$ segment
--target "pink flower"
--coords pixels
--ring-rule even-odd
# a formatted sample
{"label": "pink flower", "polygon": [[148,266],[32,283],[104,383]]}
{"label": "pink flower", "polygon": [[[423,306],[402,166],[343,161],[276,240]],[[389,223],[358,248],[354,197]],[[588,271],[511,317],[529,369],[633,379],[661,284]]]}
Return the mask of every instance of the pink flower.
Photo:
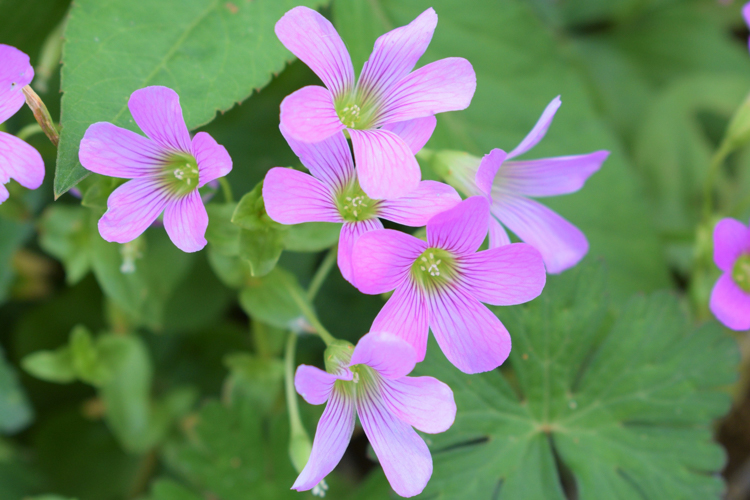
{"label": "pink flower", "polygon": [[490,248],[495,248],[511,242],[503,226],[504,224],[523,241],[532,245],[541,253],[549,273],[559,273],[577,264],[588,253],[589,245],[587,239],[579,229],[553,211],[528,197],[545,197],[572,193],[581,189],[588,178],[599,169],[609,155],[609,151],[599,151],[585,155],[518,161],[505,161],[521,155],[533,148],[545,135],[561,102],[559,96],[549,104],[533,129],[511,153],[507,154],[499,149],[494,149],[479,162],[467,155],[457,158],[456,164],[451,166],[451,174],[455,181],[456,187],[468,196],[477,195],[487,196],[491,204],[491,216],[489,220]]}
{"label": "pink flower", "polygon": [[[742,10],[743,16],[747,25],[750,26],[750,2],[749,2],[744,5],[744,6]],[[750,47],[750,38],[748,42],[749,44]]]}
{"label": "pink flower", "polygon": [[442,112],[465,109],[472,99],[476,85],[476,76],[470,63],[462,58],[441,59],[412,72],[413,68],[430,43],[438,18],[431,7],[408,25],[388,32],[376,41],[373,52],[363,68],[359,81],[355,83],[354,69],[348,51],[332,24],[317,12],[306,7],[296,7],[285,14],[276,25],[275,31],[281,42],[319,76],[327,88],[309,85],[288,96],[281,104],[281,123],[293,139],[310,143],[318,142],[346,129],[352,141],[361,186],[364,192],[372,199],[391,199],[403,197],[416,189],[421,178],[421,173],[413,152],[395,130],[408,121],[429,117]]}
{"label": "pink flower", "polygon": [[401,339],[386,333],[369,333],[361,338],[353,353],[350,345],[335,345],[326,350],[326,365],[328,372],[306,365],[298,366],[295,378],[296,391],[310,404],[318,405],[328,401],[317,428],[309,460],[291,488],[300,491],[312,489],[337,465],[344,453],[351,438],[357,415],[392,487],[400,495],[406,497],[417,495],[423,490],[432,473],[432,459],[426,444],[412,427],[426,433],[439,433],[449,429],[455,420],[456,408],[452,392],[447,385],[431,377],[407,377],[415,365],[417,356],[412,347]]}
{"label": "pink flower", "polygon": [[735,219],[727,218],[720,221],[714,229],[714,261],[723,274],[719,279],[713,289],[710,301],[710,308],[719,321],[729,328],[737,331],[750,330],[750,228]]}
{"label": "pink flower", "polygon": [[[363,233],[384,228],[379,217],[409,226],[423,226],[434,215],[455,206],[462,200],[454,188],[436,181],[420,181],[417,188],[405,197],[390,201],[371,199],[361,189],[348,144],[342,132],[338,132],[318,143],[310,144],[297,141],[282,126],[281,131],[294,151],[313,176],[293,169],[277,167],[267,173],[263,186],[263,196],[267,213],[274,220],[283,224],[296,224],[304,222],[343,222],[338,249],[338,264],[344,278],[352,283],[351,254],[355,242]],[[429,134],[423,134],[425,127],[418,126],[399,130],[400,137],[417,152],[429,138]],[[412,121],[412,123],[435,119],[431,117]],[[434,122],[427,129],[430,133],[434,127]]]}
{"label": "pink flower", "polygon": [[209,219],[197,188],[213,180],[228,174],[232,168],[232,161],[225,148],[221,146],[207,133],[201,132],[191,139],[183,117],[177,93],[167,87],[151,86],[136,91],[131,95],[128,105],[134,120],[147,137],[105,122],[95,123],[89,127],[80,145],[79,158],[84,167],[96,173],[113,177],[132,179],[116,189],[108,198],[108,209],[99,222],[99,231],[104,239],[111,242],[126,243],[138,237],[164,212],[164,226],[171,240],[177,247],[186,252],[198,251],[206,245],[205,234]]}
{"label": "pink flower", "polygon": [[510,335],[500,321],[482,302],[494,305],[513,305],[526,302],[538,296],[544,287],[546,276],[541,256],[532,246],[520,243],[477,252],[487,233],[489,208],[486,198],[477,196],[465,200],[453,208],[433,217],[427,224],[427,242],[398,231],[384,229],[371,232],[360,237],[355,246],[352,259],[355,286],[366,294],[378,294],[396,290],[377,316],[371,328],[376,331],[388,331],[409,342],[416,350],[420,361],[424,359],[429,328],[448,359],[464,373],[477,373],[492,370],[504,362],[511,349]]}
{"label": "pink flower", "polygon": [[[40,154],[32,147],[20,139],[10,134],[0,132],[0,204],[8,199],[9,193],[4,185],[12,178],[27,189],[37,189],[43,182],[45,171],[43,161]],[[0,124],[6,121],[18,111],[25,103],[25,99],[22,89],[33,80],[34,72],[27,55],[15,48],[7,45],[0,44]]]}

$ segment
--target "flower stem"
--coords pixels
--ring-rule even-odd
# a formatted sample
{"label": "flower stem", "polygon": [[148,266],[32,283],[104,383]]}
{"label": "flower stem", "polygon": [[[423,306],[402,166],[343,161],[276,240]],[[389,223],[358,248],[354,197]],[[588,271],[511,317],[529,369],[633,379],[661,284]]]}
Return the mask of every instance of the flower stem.
{"label": "flower stem", "polygon": [[294,385],[295,367],[295,353],[297,341],[297,334],[294,332],[289,332],[286,344],[284,361],[285,371],[285,393],[289,418],[290,431],[289,452],[292,463],[298,473],[302,471],[309,457],[311,450],[311,444],[309,436],[302,422],[300,415],[297,397]]}
{"label": "flower stem", "polygon": [[32,123],[22,128],[16,135],[19,139],[26,141],[30,137],[38,133],[43,132],[42,127],[37,123]]}
{"label": "flower stem", "polygon": [[336,261],[337,257],[338,244],[334,244],[329,250],[321,264],[318,268],[308,288],[307,295],[307,299],[312,302],[316,296],[318,292],[331,270]]}
{"label": "flower stem", "polygon": [[234,203],[234,199],[232,191],[231,186],[225,177],[220,177],[218,180],[221,186],[224,198],[226,203]]}
{"label": "flower stem", "polygon": [[730,152],[730,148],[725,145],[727,144],[722,144],[712,158],[707,175],[704,188],[704,193],[703,216],[704,220],[708,220],[710,217],[713,210],[713,189],[720,169]]}
{"label": "flower stem", "polygon": [[310,325],[327,345],[329,345],[336,340],[326,328],[322,325],[306,297],[301,295],[298,289],[287,281],[287,289],[290,295],[295,302]]}

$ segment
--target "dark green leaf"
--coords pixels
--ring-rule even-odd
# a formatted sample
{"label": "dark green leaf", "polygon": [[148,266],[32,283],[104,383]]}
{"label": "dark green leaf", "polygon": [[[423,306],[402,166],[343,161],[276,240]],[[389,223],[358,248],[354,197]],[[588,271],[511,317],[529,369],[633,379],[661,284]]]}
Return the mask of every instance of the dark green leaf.
{"label": "dark green leaf", "polygon": [[288,287],[294,287],[301,298],[306,295],[294,276],[280,267],[276,268],[265,276],[251,279],[240,295],[240,302],[246,313],[254,319],[279,328],[297,329],[301,326],[302,313],[299,307],[290,294]]}
{"label": "dark green leaf", "polygon": [[33,419],[33,411],[26,394],[23,388],[20,384],[15,369],[6,361],[4,353],[0,348],[0,433],[11,434],[17,432],[27,426]]}
{"label": "dark green leaf", "polygon": [[13,268],[11,261],[14,254],[32,233],[32,226],[26,223],[0,218],[0,253],[0,303],[5,302],[14,274]]}

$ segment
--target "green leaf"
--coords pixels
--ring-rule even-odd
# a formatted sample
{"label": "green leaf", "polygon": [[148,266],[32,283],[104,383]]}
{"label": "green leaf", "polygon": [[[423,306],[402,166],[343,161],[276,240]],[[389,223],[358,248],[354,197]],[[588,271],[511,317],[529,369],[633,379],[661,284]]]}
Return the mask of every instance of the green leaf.
{"label": "green leaf", "polygon": [[263,358],[247,353],[231,353],[224,357],[224,363],[230,371],[228,382],[232,399],[240,397],[257,401],[259,411],[264,412],[268,411],[279,396],[284,376],[284,364],[282,360],[277,358]]}
{"label": "green leaf", "polygon": [[342,224],[337,223],[319,222],[309,222],[290,226],[286,234],[285,243],[286,250],[301,252],[317,252],[329,248],[336,243],[339,239]]}
{"label": "green leaf", "polygon": [[192,492],[187,488],[172,480],[168,479],[158,479],[153,483],[149,500],[204,500],[204,497]]}
{"label": "green leaf", "polygon": [[261,182],[251,191],[242,197],[235,210],[231,222],[241,228],[239,239],[239,255],[249,263],[251,276],[263,276],[269,273],[275,266],[283,251],[287,228],[271,219],[265,211]]}
{"label": "green leaf", "polygon": [[527,305],[496,310],[513,337],[513,349],[504,370],[469,376],[453,368],[432,341],[425,362],[417,366],[415,375],[434,375],[452,387],[459,413],[449,432],[429,436],[435,471],[422,497],[489,499],[563,500],[565,488],[580,500],[611,498],[655,500],[668,499],[719,499],[725,487],[718,473],[726,460],[721,447],[712,442],[712,422],[730,409],[731,399],[722,389],[736,380],[739,355],[736,343],[715,323],[692,329],[675,296],[665,293],[636,297],[612,319],[608,308],[602,268],[587,265],[560,276],[551,276],[543,296]]}
{"label": "green leaf", "polygon": [[23,388],[19,382],[16,371],[7,361],[2,350],[0,348],[0,433],[11,434],[17,432],[29,425],[34,417],[33,411]]}
{"label": "green leaf", "polygon": [[303,315],[301,310],[288,291],[288,287],[295,287],[299,296],[304,297],[305,293],[293,275],[280,267],[276,267],[266,276],[251,279],[240,294],[240,303],[244,311],[254,319],[276,327],[295,330],[299,329]]}
{"label": "green leaf", "polygon": [[76,371],[73,364],[73,359],[70,348],[67,345],[55,351],[38,351],[30,354],[22,359],[21,364],[25,371],[35,377],[49,382],[60,383],[69,383],[75,381],[77,377]]}
{"label": "green leaf", "polygon": [[221,204],[211,203],[206,207],[209,218],[209,224],[205,236],[210,245],[212,250],[226,256],[235,256],[239,255],[239,240],[240,228],[231,221],[237,205],[234,203],[227,203]]}
{"label": "green leaf", "polygon": [[512,149],[531,130],[547,104],[557,95],[562,94],[563,105],[546,137],[526,158],[539,158],[585,153],[606,148],[613,154],[579,192],[566,196],[545,198],[544,203],[580,228],[590,241],[590,257],[603,256],[611,267],[612,292],[621,301],[635,291],[649,291],[667,286],[669,282],[660,242],[650,222],[648,206],[640,196],[638,183],[625,158],[624,148],[604,123],[596,115],[588,81],[577,60],[571,60],[566,44],[561,44],[557,33],[545,26],[523,1],[487,2],[480,0],[452,1],[448,0],[401,2],[394,0],[339,0],[334,5],[334,23],[353,54],[355,68],[359,68],[372,49],[374,39],[364,40],[363,34],[372,32],[371,24],[377,23],[380,32],[407,24],[428,7],[434,7],[440,19],[432,41],[420,65],[445,57],[458,56],[467,58],[476,70],[478,86],[470,107],[465,111],[437,115],[438,126],[427,148],[463,150],[479,158],[494,148]]}
{"label": "green leaf", "polygon": [[91,232],[91,210],[82,207],[63,205],[57,205],[47,207],[40,223],[39,245],[47,252],[63,262],[66,272],[66,281],[70,286],[78,283],[88,272],[91,268],[91,237],[99,237]]}
{"label": "green leaf", "polygon": [[78,163],[78,146],[88,126],[100,120],[137,131],[126,103],[132,91],[151,85],[163,85],[173,88],[179,95],[186,123],[192,129],[210,122],[218,111],[224,111],[247,98],[253,91],[266,85],[273,74],[279,72],[292,57],[277,39],[273,31],[274,24],[286,11],[299,4],[315,7],[324,3],[320,1],[264,0],[226,2],[222,0],[173,0],[155,3],[147,0],[115,0],[103,4],[96,0],[84,0],[73,5],[65,32],[66,42],[63,49],[61,134],[55,182],[55,193],[59,197],[87,175],[87,171]]}
{"label": "green leaf", "polygon": [[112,376],[112,367],[107,361],[102,359],[98,350],[95,346],[91,333],[84,327],[79,325],[72,330],[69,345],[69,350],[75,372],[81,380],[95,386],[100,386],[107,382]]}
{"label": "green leaf", "polygon": [[12,258],[15,253],[25,242],[27,238],[31,235],[33,228],[30,224],[7,219],[0,217],[0,252],[0,304],[4,302],[7,298],[9,289],[14,275],[13,267],[11,263]]}

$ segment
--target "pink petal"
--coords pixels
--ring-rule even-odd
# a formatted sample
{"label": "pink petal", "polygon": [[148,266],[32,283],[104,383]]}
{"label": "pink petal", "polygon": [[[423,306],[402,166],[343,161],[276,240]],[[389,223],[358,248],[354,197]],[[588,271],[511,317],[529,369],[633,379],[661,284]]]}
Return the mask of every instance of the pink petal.
{"label": "pink petal", "polygon": [[495,215],[491,215],[489,221],[489,248],[495,248],[504,245],[510,244],[510,239],[506,231],[494,216]]}
{"label": "pink petal", "polygon": [[715,226],[713,235],[714,243],[714,260],[719,269],[726,272],[731,272],[739,256],[744,253],[750,253],[750,228],[735,219],[730,218],[726,218],[719,221]]}
{"label": "pink petal", "polygon": [[[387,292],[395,289],[406,279],[412,265],[417,258],[428,246],[425,242],[405,233],[388,229],[384,229],[366,233],[360,236],[354,247],[352,263],[355,286],[362,292],[368,294],[377,294]],[[378,329],[378,331],[390,331],[388,330]]]}
{"label": "pink petal", "polygon": [[447,287],[427,296],[430,319],[430,327],[443,352],[451,363],[465,373],[471,374],[489,371],[501,365],[507,358],[511,349],[511,341],[509,333],[497,317],[475,298],[460,287]]}
{"label": "pink petal", "polygon": [[0,123],[2,123],[15,114],[25,103],[25,98],[21,89],[32,82],[34,75],[34,71],[30,63],[29,57],[24,53],[14,47],[8,45],[0,44]]}
{"label": "pink petal", "polygon": [[449,386],[432,377],[404,377],[398,380],[384,380],[382,393],[384,401],[387,407],[396,417],[423,432],[434,434],[443,432],[449,429],[455,420],[456,412],[456,406],[453,394]]}
{"label": "pink petal", "polygon": [[506,158],[507,154],[502,150],[497,148],[492,150],[489,154],[485,155],[481,161],[476,174],[475,181],[477,186],[480,191],[487,196],[490,196],[493,182],[498,171]]}
{"label": "pink petal", "polygon": [[401,198],[381,202],[378,211],[378,215],[383,218],[400,224],[415,227],[424,226],[433,216],[452,208],[461,202],[461,198],[452,186],[436,181],[421,181],[416,189],[408,195]]}
{"label": "pink petal", "polygon": [[426,65],[415,71],[400,81],[386,97],[377,122],[381,124],[404,121],[433,115],[443,112],[461,110],[468,107],[474,94],[476,86],[476,76],[472,66],[465,58],[445,58]]}
{"label": "pink petal", "polygon": [[[37,150],[22,140],[10,134],[0,132],[0,185],[7,183],[11,177],[27,189],[36,189],[40,187],[43,181],[45,173],[45,166],[40,154]],[[7,192],[5,195],[7,200]]]}
{"label": "pink petal", "polygon": [[501,168],[497,183],[501,188],[518,194],[535,197],[540,197],[560,195],[572,193],[581,189],[588,178],[594,173],[598,171],[609,155],[609,151],[599,151],[585,155],[560,157],[535,160],[508,162]]}
{"label": "pink petal", "polygon": [[354,72],[351,59],[345,45],[333,25],[324,17],[314,10],[300,5],[290,10],[276,23],[275,32],[282,44],[314,71],[335,96],[340,96],[354,87]]}
{"label": "pink petal", "polygon": [[203,187],[207,183],[219,178],[227,175],[232,169],[232,160],[225,148],[217,143],[207,132],[200,132],[195,135],[192,141],[191,149],[199,168],[199,187]]}
{"label": "pink petal", "polygon": [[145,178],[140,178],[131,180],[120,186],[111,194],[108,200],[108,210],[99,221],[98,226],[101,236],[107,241],[121,243],[127,243],[140,235],[152,224],[165,208],[168,202],[168,196],[159,179]]}
{"label": "pink petal", "polygon": [[559,95],[550,102],[533,128],[529,133],[514,150],[509,153],[507,157],[509,159],[519,156],[531,149],[542,140],[551,124],[556,112],[561,105],[561,100]]}
{"label": "pink petal", "polygon": [[354,284],[352,257],[354,246],[361,235],[374,230],[383,229],[383,226],[379,219],[374,218],[368,220],[356,222],[345,222],[342,227],[339,240],[337,261],[339,268],[344,278],[351,283]]}
{"label": "pink petal", "polygon": [[124,178],[135,178],[152,176],[159,172],[167,159],[168,152],[156,142],[134,132],[116,126],[106,122],[99,122],[89,126],[80,144],[79,159],[84,168],[96,173],[111,177]]}
{"label": "pink petal", "polygon": [[546,282],[546,273],[541,254],[529,244],[515,243],[464,256],[460,260],[463,282],[471,294],[482,302],[499,306],[507,306],[521,304],[532,300],[540,295]]}
{"label": "pink petal", "polygon": [[713,289],[710,301],[710,308],[717,319],[730,329],[738,331],[750,330],[750,294],[744,291],[734,282],[730,273],[725,273],[719,279]]}
{"label": "pink petal", "polygon": [[355,174],[353,161],[350,148],[343,132],[338,132],[319,142],[313,143],[308,143],[295,140],[284,128],[280,127],[281,132],[294,152],[300,159],[303,165],[311,172],[313,176],[322,181],[332,189],[336,191],[343,190],[352,180]]}
{"label": "pink petal", "polygon": [[406,341],[388,332],[378,332],[372,331],[360,339],[353,352],[349,366],[364,364],[374,369],[383,377],[387,379],[400,379],[412,371],[416,363],[416,353],[413,347]]}
{"label": "pink petal", "polygon": [[327,401],[333,390],[335,381],[341,378],[315,367],[303,364],[298,366],[295,375],[294,383],[297,393],[301,396],[310,404],[317,405],[322,404]]}
{"label": "pink petal", "polygon": [[318,424],[310,456],[307,463],[291,488],[300,491],[305,491],[313,488],[333,470],[341,459],[351,439],[355,424],[354,401],[339,391],[334,390]]}
{"label": "pink petal", "polygon": [[358,84],[358,91],[362,93],[365,100],[377,100],[393,86],[409,74],[426,50],[431,40],[438,21],[437,13],[431,8],[429,8],[407,25],[394,29],[378,38],[375,43],[373,52],[365,63]]}
{"label": "pink petal", "polygon": [[346,128],[341,122],[335,110],[331,93],[325,88],[318,86],[306,86],[289,95],[282,101],[280,119],[282,128],[287,136],[302,142],[313,143],[319,142]]}
{"label": "pink petal", "polygon": [[548,273],[556,274],[576,265],[587,254],[589,246],[586,238],[580,230],[556,213],[535,201],[520,196],[506,195],[492,205],[493,214],[522,240],[536,248],[542,254]]}
{"label": "pink petal", "polygon": [[336,206],[330,188],[322,182],[308,174],[289,168],[275,167],[268,172],[263,183],[262,192],[266,210],[271,219],[283,224],[296,224],[306,222],[343,222]]}
{"label": "pink petal", "polygon": [[360,130],[348,129],[352,141],[360,186],[369,197],[375,199],[393,199],[405,196],[418,187],[421,176],[421,170],[411,150],[401,137],[388,130]]}
{"label": "pink petal", "polygon": [[134,91],[128,102],[128,106],[135,121],[142,131],[151,139],[155,141],[165,148],[186,153],[191,153],[191,139],[183,117],[178,94],[172,89],[161,86],[151,86]]}
{"label": "pink petal", "polygon": [[483,242],[487,233],[489,225],[489,204],[486,198],[481,196],[473,196],[461,202],[451,209],[434,216],[427,224],[427,238],[429,246],[449,250],[458,254],[474,253]]}
{"label": "pink petal", "polygon": [[195,252],[204,248],[207,243],[205,235],[208,224],[208,215],[198,190],[196,189],[183,197],[173,200],[165,207],[164,226],[172,242],[181,250],[185,252]]}
{"label": "pink petal", "polygon": [[415,349],[417,362],[423,361],[426,353],[428,330],[428,316],[426,303],[422,291],[408,280],[398,287],[374,320],[371,331],[389,332],[408,342]]}
{"label": "pink petal", "polygon": [[365,433],[376,454],[386,476],[391,486],[397,494],[406,497],[410,497],[421,493],[429,480],[432,473],[432,461],[429,450],[421,437],[414,431],[410,425],[402,421],[389,412],[383,401],[378,396],[367,398],[361,397],[357,399],[357,411]]}
{"label": "pink petal", "polygon": [[0,204],[1,204],[9,198],[9,193],[7,189],[1,182],[0,185]]}
{"label": "pink petal", "polygon": [[742,13],[745,20],[746,24],[750,26],[750,1],[743,6]]}
{"label": "pink petal", "polygon": [[381,129],[393,132],[401,137],[415,155],[420,151],[429,140],[437,124],[437,120],[435,116],[429,116],[405,121],[389,123],[382,126]]}

